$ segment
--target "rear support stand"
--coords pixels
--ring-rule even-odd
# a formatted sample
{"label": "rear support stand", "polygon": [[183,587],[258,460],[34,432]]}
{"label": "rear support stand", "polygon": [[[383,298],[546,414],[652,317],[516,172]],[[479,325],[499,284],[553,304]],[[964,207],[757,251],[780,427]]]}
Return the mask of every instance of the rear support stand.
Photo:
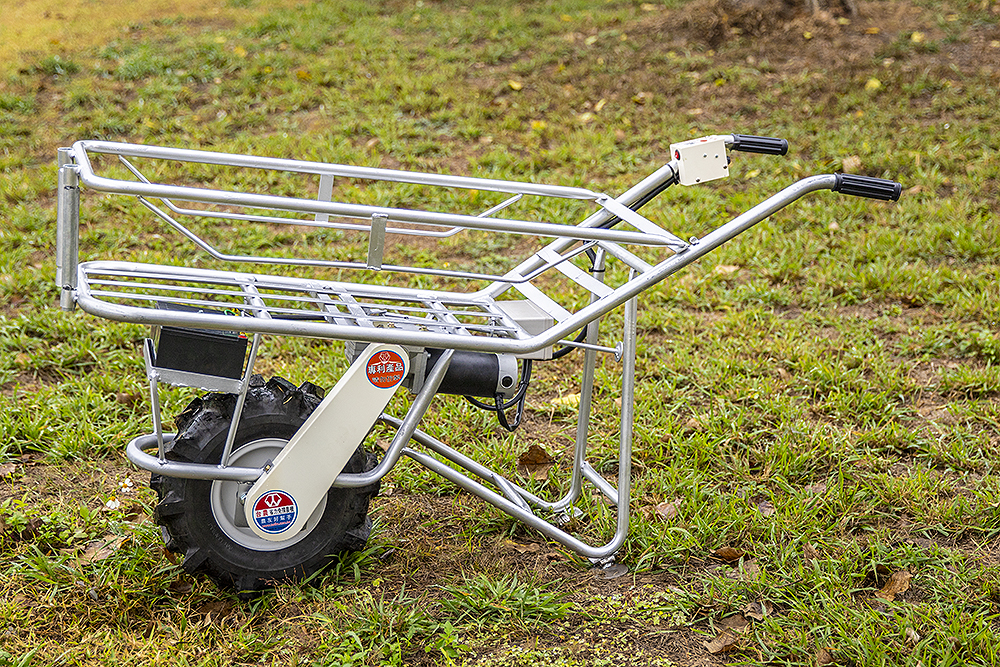
{"label": "rear support stand", "polygon": [[[637,304],[634,298],[626,304],[625,310],[622,380],[622,400],[617,488],[601,476],[585,459],[591,395],[593,384],[594,360],[586,363],[573,466],[571,488],[565,497],[555,502],[547,502],[426,433],[416,429],[412,434],[413,440],[461,470],[432,455],[406,447],[401,450],[403,454],[585,558],[602,561],[614,556],[623,544],[628,531],[631,488],[631,461],[634,412],[632,408],[635,386],[636,322]],[[531,507],[557,513],[565,513],[582,493],[584,479],[613,503],[617,511],[616,532],[606,544],[598,546],[587,544],[564,530],[555,523],[538,516]],[[384,414],[379,421],[402,430],[403,422]],[[474,476],[499,488],[498,493],[468,475]],[[352,475],[342,475],[334,486],[341,486],[341,480]],[[587,402],[586,410],[583,404],[585,395]]]}

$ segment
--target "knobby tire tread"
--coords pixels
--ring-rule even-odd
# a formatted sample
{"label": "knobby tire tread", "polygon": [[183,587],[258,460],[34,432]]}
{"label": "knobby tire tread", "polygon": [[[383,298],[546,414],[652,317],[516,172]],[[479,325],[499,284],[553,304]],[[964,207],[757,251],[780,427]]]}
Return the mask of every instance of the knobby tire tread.
{"label": "knobby tire tread", "polygon": [[[210,495],[212,481],[174,478],[153,474],[149,484],[160,498],[153,515],[161,529],[166,549],[184,556],[183,567],[188,572],[206,574],[222,588],[233,589],[246,598],[278,582],[308,579],[342,552],[363,549],[371,532],[371,521],[368,514],[370,498],[378,493],[379,483],[356,489],[330,488],[323,517],[309,535],[290,547],[274,551],[256,551],[232,541],[218,526],[212,514]],[[251,380],[234,447],[265,437],[289,439],[322,400],[322,390],[308,381],[298,387],[278,376],[266,382],[257,375]],[[164,447],[167,459],[195,463],[219,463],[236,402],[235,395],[213,393],[193,400],[176,419],[177,437]],[[344,472],[355,473],[371,470],[376,464],[376,457],[359,445],[345,468]]]}

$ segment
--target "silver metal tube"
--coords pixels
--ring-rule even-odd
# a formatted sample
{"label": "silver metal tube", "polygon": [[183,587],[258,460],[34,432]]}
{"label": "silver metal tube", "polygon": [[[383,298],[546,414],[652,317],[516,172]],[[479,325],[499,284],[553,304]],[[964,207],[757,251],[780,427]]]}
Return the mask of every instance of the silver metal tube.
{"label": "silver metal tube", "polygon": [[598,244],[610,255],[622,261],[627,267],[635,269],[640,272],[644,272],[651,269],[652,265],[616,244],[606,243],[602,242]]}
{"label": "silver metal tube", "polygon": [[501,490],[508,499],[520,507],[525,510],[530,511],[530,507],[526,501],[520,495],[517,487],[508,480],[499,474],[494,472],[491,477],[493,481]]}
{"label": "silver metal tube", "polygon": [[619,491],[605,479],[589,463],[585,462],[580,466],[584,477],[600,490],[609,500],[617,505],[620,500]]}
{"label": "silver metal tube", "polygon": [[[411,437],[414,441],[436,453],[481,479],[492,481],[495,473],[491,470],[422,431],[416,430]],[[505,480],[510,487],[515,490],[519,496],[532,505],[546,509],[551,508],[552,504],[543,500],[509,480]],[[394,418],[383,416],[387,423],[394,425],[400,423]]]}
{"label": "silver metal tube", "polygon": [[382,214],[372,214],[369,233],[369,245],[366,266],[367,269],[374,270],[382,270],[382,261],[384,253],[387,215]]}
{"label": "silver metal tube", "polygon": [[637,340],[637,298],[633,298],[626,305],[624,311],[624,347],[622,377],[622,400],[620,429],[619,468],[617,483],[618,498],[617,503],[618,510],[616,535],[612,542],[615,546],[615,552],[623,544],[628,530],[630,510],[632,454],[632,443],[634,419],[634,400]]}
{"label": "silver metal tube", "polygon": [[[616,199],[620,204],[631,206],[676,178],[679,162],[672,160],[630,188]],[[607,209],[603,209],[594,213],[579,224],[580,227],[599,227],[616,217]],[[539,259],[536,255],[527,259],[511,272],[523,274],[533,271],[538,265]],[[484,289],[483,292],[495,297],[509,289],[510,285],[499,282]],[[548,246],[554,252],[561,252],[570,246],[572,242],[562,239],[558,239]]]}
{"label": "silver metal tube", "polygon": [[79,213],[80,207],[80,194],[77,168],[72,162],[72,157],[68,149],[59,149],[58,156],[57,231],[56,274],[56,283],[60,290],[60,308],[69,311],[75,308],[75,290],[78,284]]}
{"label": "silver metal tube", "polygon": [[[588,325],[586,337],[587,348],[585,352],[581,381],[581,391],[578,411],[574,450],[574,459],[571,474],[570,489],[564,498],[554,504],[554,509],[561,510],[569,506],[578,499],[582,491],[582,470],[586,462],[585,458],[588,440],[589,423],[592,410],[592,401],[597,353],[595,348],[599,339],[599,327],[600,319],[596,319]],[[603,282],[606,268],[606,258],[604,249],[599,249],[594,257],[593,270],[595,278]],[[597,299],[592,295],[592,302]]]}
{"label": "silver metal tube", "polygon": [[255,334],[241,383],[233,413],[224,448],[219,465],[228,466],[230,458],[235,442],[236,436],[246,399],[250,386],[250,381],[261,338],[260,334]]}
{"label": "silver metal tube", "polygon": [[620,350],[611,347],[564,339],[557,342],[565,346],[584,349],[590,351],[601,352],[607,354],[613,354],[617,356],[620,352]]}
{"label": "silver metal tube", "polygon": [[577,199],[593,199],[598,193],[582,188],[446,175],[345,165],[194,150],[101,141],[79,141],[73,144],[73,152],[82,163],[86,158],[88,171],[94,173],[86,156],[87,152],[218,165],[287,171],[306,174],[327,175],[425,185],[437,186]]}
{"label": "silver metal tube", "polygon": [[[525,355],[547,347],[577,331],[593,320],[604,315],[778,211],[806,194],[836,186],[835,175],[821,175],[803,179],[776,194],[693,243],[684,252],[674,255],[634,278],[540,334],[527,339],[518,339],[478,336],[459,336],[428,331],[412,331],[376,328],[366,329],[364,339],[369,342],[474,350]],[[171,324],[184,321],[183,313],[149,310],[106,303],[89,296],[85,278],[78,287],[77,303],[88,312],[108,319],[148,324]],[[248,318],[243,329],[259,333],[353,340],[357,338],[358,328],[325,323]],[[197,325],[206,328],[229,329],[233,325],[230,317],[222,315],[200,314]],[[370,287],[370,293],[396,294],[405,299],[423,299],[420,291]],[[278,289],[282,284],[293,290],[302,287],[299,280],[268,277],[267,281]],[[207,277],[236,275],[186,268],[184,275],[190,277],[201,275]],[[80,272],[89,266],[121,270],[123,263],[98,263],[80,264]],[[490,303],[490,292],[486,290],[469,296],[469,302]],[[453,295],[448,294],[438,299],[453,303]],[[144,271],[153,270],[145,265]],[[337,284],[330,284],[331,291]]]}
{"label": "silver metal tube", "polygon": [[633,278],[610,294],[579,310],[571,317],[559,323],[532,341],[543,344],[529,351],[546,346],[580,329],[582,325],[615,309],[642,292],[704,256],[746,230],[805,195],[816,191],[833,188],[836,183],[835,175],[820,175],[805,178],[784,189],[693,243],[684,252],[674,255],[655,265],[652,269]]}
{"label": "silver metal tube", "polygon": [[[128,460],[137,466],[154,474],[180,478],[245,482],[252,482],[259,478],[263,471],[259,468],[233,467],[225,467],[209,464],[188,463],[168,460],[161,462],[154,456],[149,455],[145,451],[156,447],[156,434],[149,434],[135,438],[127,445],[126,452]],[[177,435],[173,434],[164,434],[163,438],[165,443],[171,442]]]}
{"label": "silver metal tube", "polygon": [[157,457],[160,464],[165,463],[164,439],[162,431],[161,415],[158,385],[158,377],[154,362],[154,352],[152,348],[152,340],[147,338],[143,342],[143,352],[146,371],[149,382],[152,414],[154,430],[157,446]]}
{"label": "silver metal tube", "polygon": [[[308,226],[347,231],[368,231],[368,225],[358,224],[329,222],[329,214],[316,214],[314,219],[293,218],[244,214],[181,208],[168,199],[161,199],[165,206],[175,214],[202,218],[256,222],[266,222],[278,224]],[[462,231],[462,227],[452,227],[438,232],[420,229],[387,227],[387,233],[406,235],[417,235],[436,238],[447,238]],[[334,177],[325,173],[320,179],[319,192],[317,199],[323,201],[331,201]],[[518,194],[478,214],[477,217],[488,217],[522,199],[523,194]],[[151,183],[138,169],[123,157],[119,155],[119,160],[142,182]]]}
{"label": "silver metal tube", "polygon": [[597,547],[586,544],[547,521],[538,517],[531,511],[495,492],[457,470],[439,461],[430,455],[407,448],[402,452],[427,468],[498,508],[509,515],[586,558],[601,559],[614,554],[620,547],[626,535],[617,533],[607,545]]}
{"label": "silver metal tube", "polygon": [[[143,197],[137,199],[155,215],[179,232],[197,246],[214,258],[228,262],[319,267],[350,269],[369,269],[373,267],[357,262],[250,255],[237,255],[224,253]],[[402,272],[420,275],[433,275],[456,279],[502,281],[514,284],[528,282],[552,266],[570,259],[593,245],[596,241],[590,241],[566,256],[561,256],[559,260],[543,264],[519,279],[482,273],[411,266],[382,265],[381,270]],[[370,231],[370,226],[358,226],[359,231]],[[257,221],[265,222],[269,219],[257,217]],[[423,236],[434,236],[431,234],[419,234]],[[283,220],[286,224],[293,221]]]}

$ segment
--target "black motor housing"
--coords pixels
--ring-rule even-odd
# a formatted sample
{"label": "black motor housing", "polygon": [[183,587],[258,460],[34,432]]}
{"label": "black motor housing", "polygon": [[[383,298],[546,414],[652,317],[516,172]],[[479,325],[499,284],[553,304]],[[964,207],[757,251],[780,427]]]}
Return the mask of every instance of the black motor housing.
{"label": "black motor housing", "polygon": [[[498,394],[509,399],[516,393],[518,374],[517,359],[511,355],[506,355],[460,350],[455,350],[445,376],[438,389],[438,393],[444,393],[493,399]],[[438,349],[427,349],[428,358],[427,375],[445,351]]]}

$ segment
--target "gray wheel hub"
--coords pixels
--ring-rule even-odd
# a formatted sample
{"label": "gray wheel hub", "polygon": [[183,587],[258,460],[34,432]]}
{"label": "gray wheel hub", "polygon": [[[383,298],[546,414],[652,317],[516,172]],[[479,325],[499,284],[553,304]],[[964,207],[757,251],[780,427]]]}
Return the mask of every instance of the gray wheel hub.
{"label": "gray wheel hub", "polygon": [[[212,512],[216,522],[225,535],[240,546],[257,551],[276,551],[290,547],[307,537],[321,519],[326,507],[327,500],[325,496],[309,518],[301,531],[281,541],[271,541],[263,539],[252,532],[246,523],[243,504],[239,500],[240,493],[246,491],[247,487],[237,482],[227,481],[213,481],[210,496]],[[264,438],[247,443],[234,451],[230,458],[230,465],[242,467],[261,467],[269,460],[273,461],[288,441],[281,438]]]}

